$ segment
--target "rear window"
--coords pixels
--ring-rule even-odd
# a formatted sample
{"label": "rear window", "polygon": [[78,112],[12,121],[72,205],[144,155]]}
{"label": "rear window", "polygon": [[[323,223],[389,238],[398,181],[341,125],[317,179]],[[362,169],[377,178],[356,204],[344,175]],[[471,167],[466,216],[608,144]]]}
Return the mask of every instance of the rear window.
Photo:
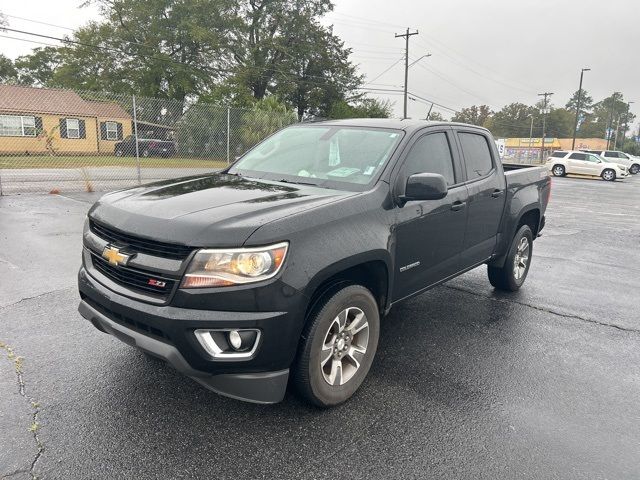
{"label": "rear window", "polygon": [[618,156],[617,152],[613,151],[608,151],[604,153],[605,158],[606,157],[613,158],[618,158]]}
{"label": "rear window", "polygon": [[466,133],[460,132],[459,136],[464,156],[467,175],[468,180],[472,180],[487,175],[493,168],[493,163],[490,149],[486,137],[478,134]]}
{"label": "rear window", "polygon": [[565,156],[568,153],[565,151],[556,151],[552,153],[551,157],[557,158],[561,158]]}
{"label": "rear window", "polygon": [[569,157],[569,159],[580,160],[586,160],[587,156],[587,154],[583,153],[572,153]]}

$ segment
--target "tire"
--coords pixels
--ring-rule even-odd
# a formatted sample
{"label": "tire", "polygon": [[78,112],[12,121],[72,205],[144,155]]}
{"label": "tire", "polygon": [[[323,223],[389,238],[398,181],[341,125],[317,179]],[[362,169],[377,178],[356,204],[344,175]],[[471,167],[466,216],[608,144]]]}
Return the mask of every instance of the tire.
{"label": "tire", "polygon": [[554,165],[552,169],[552,171],[553,175],[557,177],[561,177],[566,175],[566,170],[564,166],[562,165]]}
{"label": "tire", "polygon": [[324,408],[330,407],[343,403],[353,395],[363,382],[370,368],[376,353],[379,335],[380,322],[378,305],[370,291],[361,285],[349,285],[329,292],[323,296],[309,315],[302,337],[293,373],[293,383],[300,394],[313,405]]}
{"label": "tire", "polygon": [[150,153],[148,149],[144,149],[141,154],[142,157],[146,158],[150,156]]}
{"label": "tire", "polygon": [[614,170],[612,169],[606,168],[608,169],[603,170],[601,174],[601,177],[606,181],[615,181],[616,179],[616,174]]}
{"label": "tire", "polygon": [[[517,291],[523,284],[527,276],[531,263],[533,248],[533,235],[531,229],[528,225],[523,225],[519,229],[513,239],[503,266],[502,267],[488,266],[488,277],[491,284],[496,289],[508,291]],[[516,263],[519,269],[516,272]],[[525,245],[526,249],[522,249],[523,245]]]}
{"label": "tire", "polygon": [[632,164],[632,165],[629,169],[629,173],[633,174],[634,175],[638,174],[639,171],[640,173],[640,164]]}
{"label": "tire", "polygon": [[116,149],[114,153],[116,157],[123,157],[124,155],[124,153],[122,149]]}

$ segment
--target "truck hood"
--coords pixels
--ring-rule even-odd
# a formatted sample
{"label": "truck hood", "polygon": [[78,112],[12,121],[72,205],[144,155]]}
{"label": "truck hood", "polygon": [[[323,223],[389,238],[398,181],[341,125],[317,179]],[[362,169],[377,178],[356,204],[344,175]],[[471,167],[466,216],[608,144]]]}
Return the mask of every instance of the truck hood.
{"label": "truck hood", "polygon": [[197,247],[240,247],[254,231],[264,224],[329,203],[356,193],[302,185],[259,180],[224,174],[211,174],[161,182],[107,194],[100,199],[89,211],[89,218],[129,234],[159,241],[182,244]]}

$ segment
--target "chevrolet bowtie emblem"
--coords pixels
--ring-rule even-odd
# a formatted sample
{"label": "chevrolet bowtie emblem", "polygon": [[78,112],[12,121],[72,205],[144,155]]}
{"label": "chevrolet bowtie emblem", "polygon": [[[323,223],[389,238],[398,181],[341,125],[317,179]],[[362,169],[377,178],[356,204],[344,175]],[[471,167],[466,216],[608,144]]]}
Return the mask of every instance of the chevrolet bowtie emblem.
{"label": "chevrolet bowtie emblem", "polygon": [[102,257],[108,261],[112,266],[126,265],[127,263],[133,255],[128,255],[120,252],[120,249],[114,246],[108,245],[104,248],[102,253]]}

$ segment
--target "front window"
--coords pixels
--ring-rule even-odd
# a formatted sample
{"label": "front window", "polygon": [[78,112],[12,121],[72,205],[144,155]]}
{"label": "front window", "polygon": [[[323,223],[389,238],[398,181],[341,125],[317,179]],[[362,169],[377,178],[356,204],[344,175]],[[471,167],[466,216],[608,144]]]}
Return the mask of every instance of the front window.
{"label": "front window", "polygon": [[36,135],[35,117],[31,116],[7,115],[0,115],[0,136],[22,136],[35,137]]}
{"label": "front window", "polygon": [[402,131],[388,129],[330,126],[299,126],[287,128],[273,135],[251,150],[229,169],[228,173],[264,179],[338,188],[361,190],[362,186],[370,184],[387,162],[402,136]]}
{"label": "front window", "polygon": [[77,119],[66,119],[67,134],[67,138],[74,139],[79,139],[80,137],[80,131],[79,120]]}
{"label": "front window", "polygon": [[109,121],[104,123],[106,123],[106,136],[107,140],[117,140],[118,138],[118,132],[117,123],[115,122]]}

